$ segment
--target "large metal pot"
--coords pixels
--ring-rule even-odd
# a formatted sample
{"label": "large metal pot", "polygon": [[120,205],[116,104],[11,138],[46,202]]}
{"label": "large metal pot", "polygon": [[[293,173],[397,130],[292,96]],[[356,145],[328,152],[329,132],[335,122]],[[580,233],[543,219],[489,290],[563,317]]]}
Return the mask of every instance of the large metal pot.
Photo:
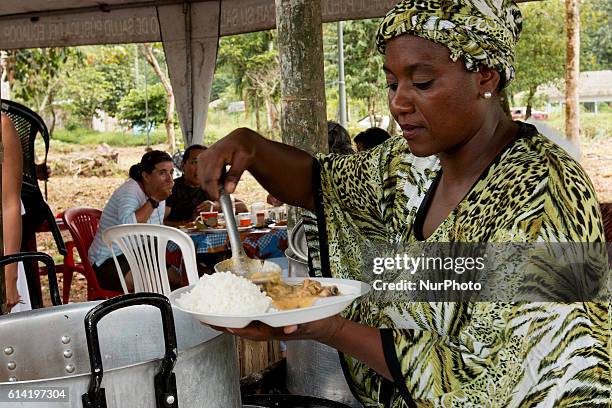
{"label": "large metal pot", "polygon": [[[315,341],[289,341],[287,345],[287,373],[286,386],[289,392],[293,394],[313,396],[339,402],[354,408],[360,408],[364,407],[354,397],[345,379],[338,353],[335,349]],[[288,260],[289,276],[309,276],[308,262],[306,258],[298,256],[289,248],[285,253]],[[301,240],[305,240],[305,235],[299,230],[303,228],[299,222],[291,232],[289,239],[299,236]],[[305,247],[305,242],[294,242],[294,247],[301,248]]]}
{"label": "large metal pot", "polygon": [[[239,373],[234,340],[232,336],[222,334],[198,323],[190,316],[172,307],[164,296],[152,294],[137,294],[118,297],[102,303],[92,302],[67,305],[0,317],[0,408],[30,407],[35,405],[23,405],[7,398],[9,391],[36,390],[64,387],[68,399],[57,399],[36,405],[50,408],[85,407],[149,408],[154,407],[172,408],[177,407],[240,408]],[[176,391],[171,388],[175,381]]]}

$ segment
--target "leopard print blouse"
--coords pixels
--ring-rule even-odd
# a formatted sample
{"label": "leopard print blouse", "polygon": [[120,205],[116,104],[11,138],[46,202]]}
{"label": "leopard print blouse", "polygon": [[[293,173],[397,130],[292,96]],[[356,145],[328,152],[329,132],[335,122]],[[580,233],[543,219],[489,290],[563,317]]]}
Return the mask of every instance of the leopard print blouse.
{"label": "leopard print blouse", "polygon": [[[612,407],[612,370],[611,305],[609,301],[574,303],[441,303],[374,304],[370,302],[356,303],[345,313],[345,317],[380,329],[386,359],[394,378],[393,385],[363,363],[345,355],[341,355],[345,375],[356,397],[367,407]],[[519,122],[521,133],[492,163],[457,207],[426,241],[435,242],[604,242],[601,217],[592,185],[581,166],[556,145],[538,133],[534,127]],[[358,279],[363,257],[360,252],[365,242],[414,242],[414,224],[418,209],[440,170],[437,157],[420,158],[411,155],[403,138],[397,137],[370,151],[354,155],[319,155],[316,159],[315,187],[318,192],[317,213],[309,216],[306,230],[311,268],[318,274]]]}

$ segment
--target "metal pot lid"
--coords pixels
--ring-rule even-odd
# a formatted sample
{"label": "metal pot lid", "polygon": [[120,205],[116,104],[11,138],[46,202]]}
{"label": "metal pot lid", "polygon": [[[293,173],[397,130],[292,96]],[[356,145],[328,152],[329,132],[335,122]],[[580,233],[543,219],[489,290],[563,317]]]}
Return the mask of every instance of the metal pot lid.
{"label": "metal pot lid", "polygon": [[308,250],[304,227],[303,224],[303,219],[300,219],[295,225],[289,234],[288,245],[291,250],[295,256],[299,259],[307,262],[308,256]]}

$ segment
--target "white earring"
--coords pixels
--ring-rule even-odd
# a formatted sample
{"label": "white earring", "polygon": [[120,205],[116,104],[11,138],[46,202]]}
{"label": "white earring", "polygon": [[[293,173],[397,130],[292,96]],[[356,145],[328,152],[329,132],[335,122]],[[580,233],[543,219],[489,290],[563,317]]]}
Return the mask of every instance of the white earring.
{"label": "white earring", "polygon": [[489,91],[487,91],[483,93],[483,98],[486,99],[490,99],[492,97],[492,93]]}

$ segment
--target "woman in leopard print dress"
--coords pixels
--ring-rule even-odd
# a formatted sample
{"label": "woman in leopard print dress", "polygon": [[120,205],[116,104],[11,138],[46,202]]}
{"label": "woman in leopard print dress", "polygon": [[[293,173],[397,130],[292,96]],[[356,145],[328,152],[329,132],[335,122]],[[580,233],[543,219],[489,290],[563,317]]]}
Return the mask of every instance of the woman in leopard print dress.
{"label": "woman in leopard print dress", "polygon": [[[404,0],[391,10],[381,24],[377,37],[378,48],[384,55],[391,113],[403,130],[403,138],[396,137],[368,152],[350,156],[320,155],[313,157],[295,148],[266,140],[248,129],[238,129],[203,153],[199,174],[203,175],[202,186],[215,198],[223,164],[232,164],[225,181],[225,190],[232,193],[244,169],[250,171],[271,194],[287,203],[311,210],[319,229],[309,229],[309,254],[313,268],[335,277],[360,279],[363,268],[363,247],[373,243],[447,242],[476,243],[523,243],[604,242],[601,218],[592,185],[582,168],[560,148],[547,140],[532,126],[509,119],[502,110],[499,93],[514,78],[513,57],[522,22],[519,8],[510,0]],[[314,339],[341,350],[346,377],[357,398],[367,407],[612,407],[610,318],[612,310],[608,301],[589,302],[359,302],[341,316],[279,330],[258,324],[229,332],[250,338]]]}

